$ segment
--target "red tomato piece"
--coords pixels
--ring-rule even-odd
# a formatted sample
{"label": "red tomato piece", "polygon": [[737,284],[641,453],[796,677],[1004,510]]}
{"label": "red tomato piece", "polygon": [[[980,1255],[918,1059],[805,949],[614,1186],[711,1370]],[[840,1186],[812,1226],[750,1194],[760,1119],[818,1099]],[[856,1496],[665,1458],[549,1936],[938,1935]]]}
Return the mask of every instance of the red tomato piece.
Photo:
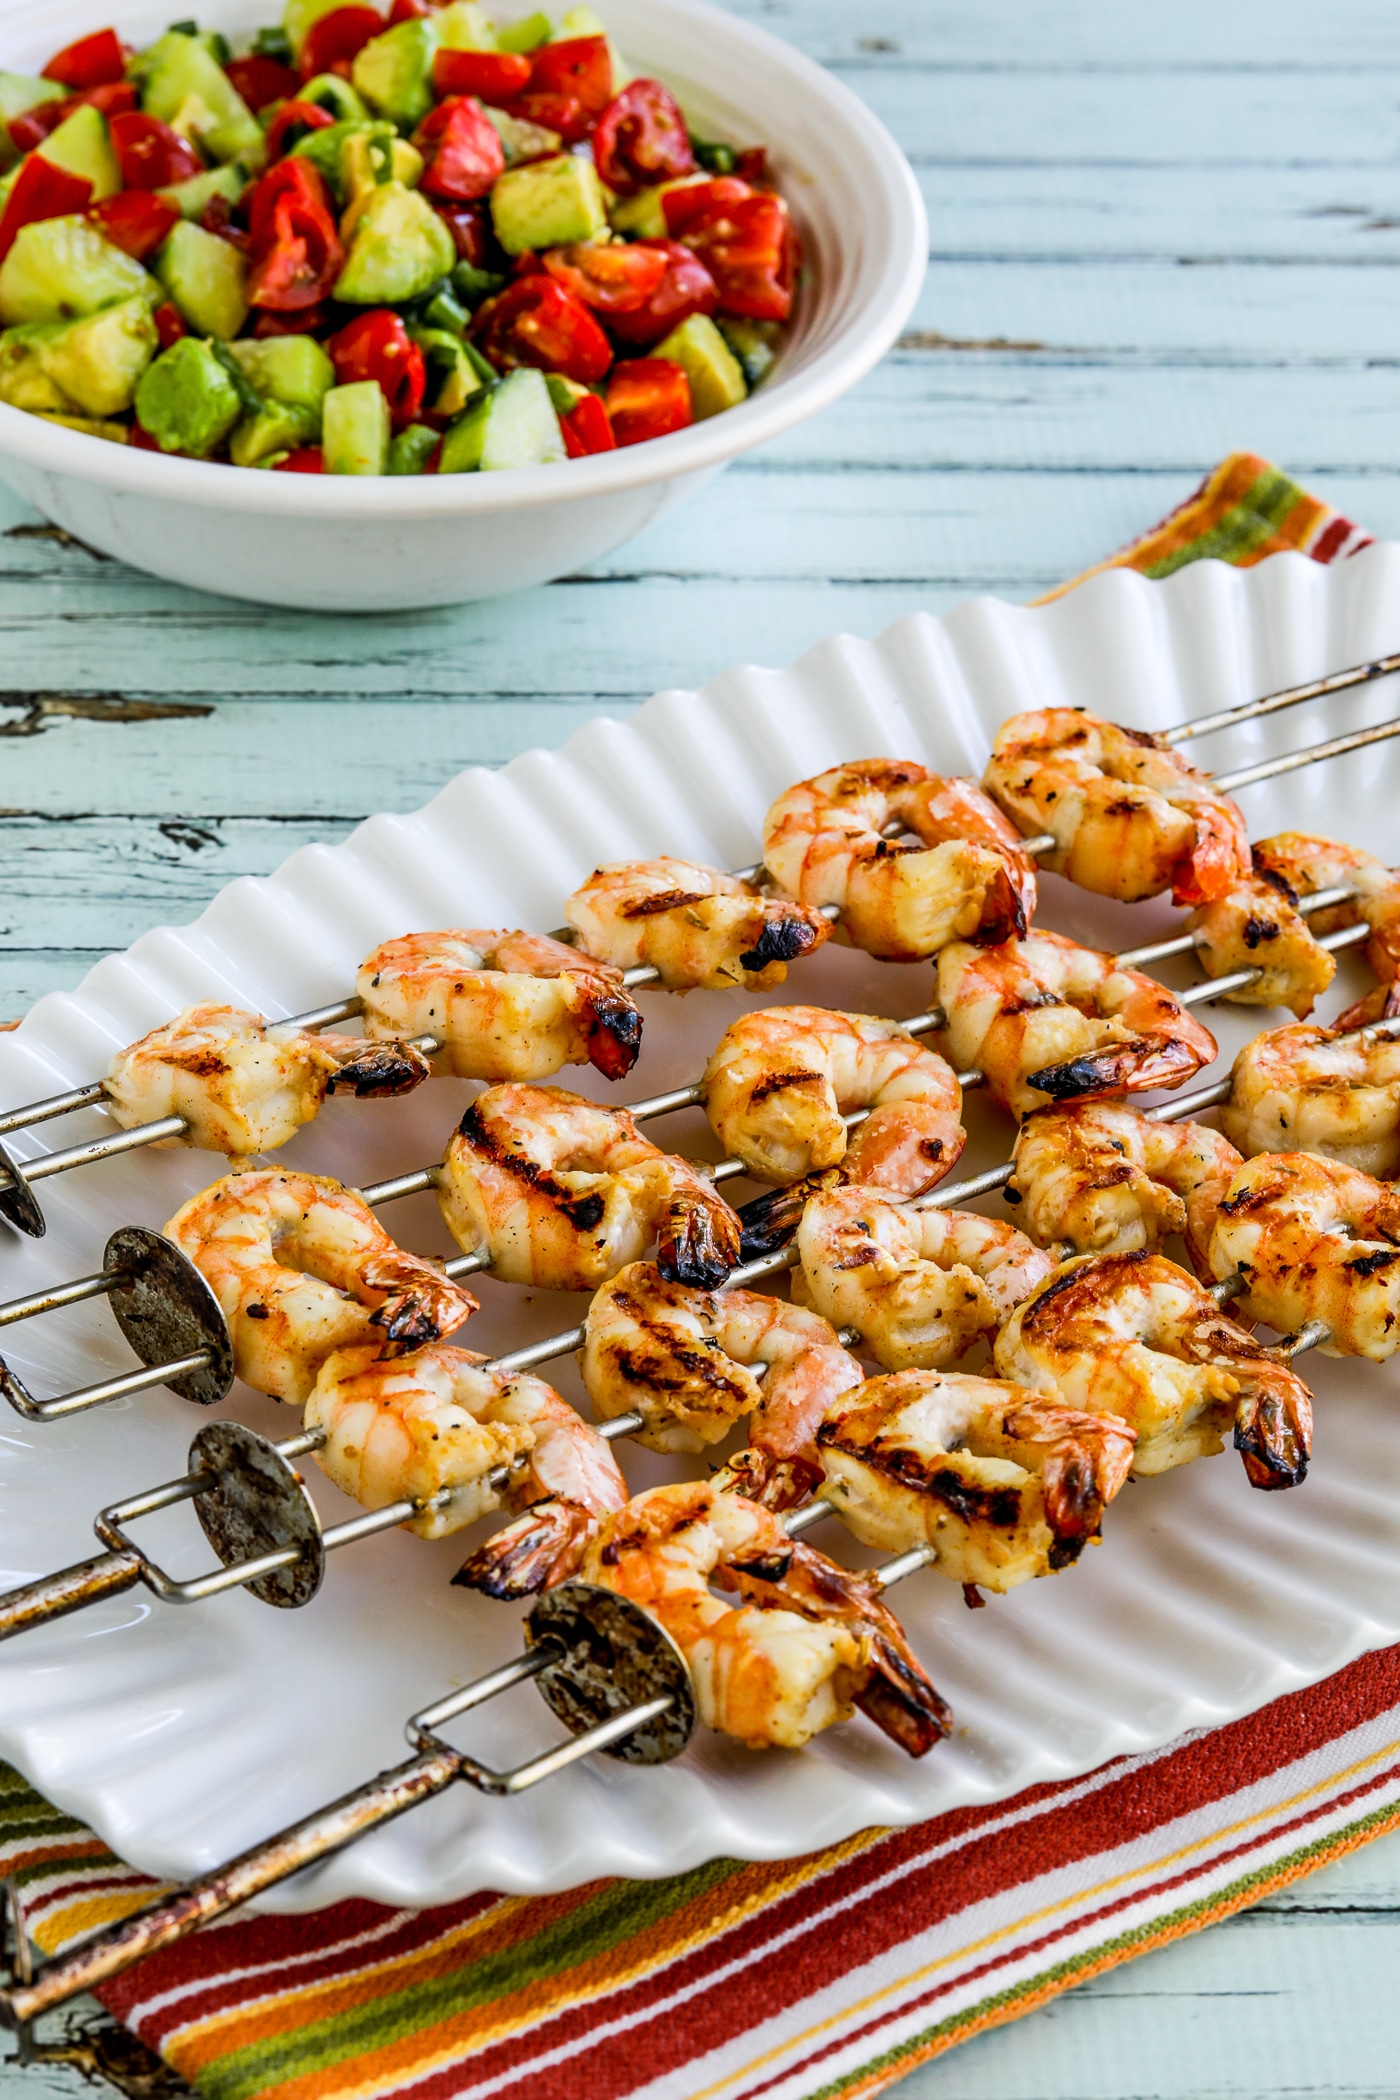
{"label": "red tomato piece", "polygon": [[140,111],[116,115],[109,120],[110,139],[125,188],[151,191],[178,183],[202,172],[204,164],[195,151],[168,125]]}
{"label": "red tomato piece", "polygon": [[40,104],[11,121],[6,128],[12,143],[18,152],[26,154],[36,149],[78,106],[78,98],[72,97],[64,100]]}
{"label": "red tomato piece", "polygon": [[171,301],[165,301],[155,308],[152,316],[157,332],[159,347],[163,351],[171,347],[189,333],[188,328],[178,308]]}
{"label": "red tomato piece", "polygon": [[[75,99],[78,103],[92,106],[109,119],[135,110],[140,102],[136,82],[123,80],[119,82],[101,85],[85,92]],[[70,103],[69,110],[75,105]]]}
{"label": "red tomato piece", "polygon": [[683,115],[673,96],[661,83],[647,78],[632,81],[600,115],[594,136],[594,156],[602,180],[618,194],[630,194],[639,189],[694,172],[697,164]]}
{"label": "red tomato piece", "polygon": [[570,413],[559,420],[568,457],[575,458],[595,455],[616,449],[617,443],[606,406],[598,396],[590,393],[584,396]]}
{"label": "red tomato piece", "polygon": [[723,203],[687,224],[685,243],[702,260],[718,287],[720,309],[737,316],[780,322],[789,318],[801,252],[783,200],[770,193],[756,193],[735,202]]}
{"label": "red tomato piece", "polygon": [[495,106],[508,102],[524,90],[531,77],[530,59],[518,54],[451,50],[443,49],[437,52],[434,63],[433,80],[436,93],[442,98],[461,94],[477,96]]}
{"label": "red tomato piece", "polygon": [[500,136],[473,97],[455,96],[443,101],[424,119],[414,136],[414,143],[424,155],[426,163],[421,185],[425,193],[455,201],[473,202],[487,196],[497,178],[505,171],[505,156]]}
{"label": "red tomato piece", "polygon": [[0,261],[4,261],[20,231],[28,224],[85,211],[91,201],[92,185],[90,181],[53,166],[37,154],[33,154],[21,166],[0,219]]}
{"label": "red tomato piece", "polygon": [[263,339],[291,335],[320,334],[327,322],[327,309],[322,302],[297,312],[278,312],[267,310],[258,313],[253,330],[254,338]]}
{"label": "red tomato piece", "polygon": [[143,261],[160,246],[180,218],[178,210],[153,194],[138,189],[114,195],[92,206],[89,215],[108,240],[138,261]]}
{"label": "red tomato piece", "polygon": [[688,378],[683,368],[669,360],[644,358],[620,362],[614,369],[608,388],[607,407],[618,447],[644,442],[688,427],[694,419]]}
{"label": "red tomato piece", "polygon": [[565,145],[576,144],[589,135],[594,123],[577,97],[569,94],[531,91],[518,96],[509,106],[509,113],[522,120],[557,132]]}
{"label": "red tomato piece", "polygon": [[488,209],[484,203],[469,205],[454,205],[439,203],[435,208],[439,217],[452,234],[459,259],[480,270],[492,268],[493,238]]}
{"label": "red tomato piece", "polygon": [[590,311],[553,279],[542,274],[518,280],[478,309],[472,336],[490,362],[503,372],[522,365],[557,372],[586,384],[604,377],[613,361],[612,345]]}
{"label": "red tomato piece", "polygon": [[739,151],[736,160],[736,173],[742,180],[755,185],[763,183],[767,177],[767,148],[761,146]]}
{"label": "red tomato piece", "polygon": [[273,471],[306,474],[323,474],[325,470],[323,451],[320,446],[298,448],[292,451],[274,467]]}
{"label": "red tomato piece", "polygon": [[269,162],[279,161],[306,134],[317,129],[328,128],[336,121],[331,112],[318,105],[293,98],[285,102],[272,120],[265,137]]}
{"label": "red tomato piece", "polygon": [[324,179],[306,159],[286,158],[264,173],[253,191],[249,215],[253,258],[246,293],[250,306],[292,313],[319,304],[329,293],[344,264],[345,255]]}
{"label": "red tomato piece", "polygon": [[658,293],[668,268],[667,256],[656,247],[615,243],[603,245],[585,244],[547,251],[541,260],[544,269],[589,308],[608,315],[639,311]]}
{"label": "red tomato piece", "polygon": [[125,77],[128,52],[114,29],[108,28],[85,37],[65,47],[44,67],[42,77],[77,90],[85,90],[120,81]]}
{"label": "red tomato piece", "polygon": [[721,177],[663,193],[660,202],[668,232],[673,240],[684,240],[691,226],[705,219],[722,207],[739,202],[755,194],[749,184],[734,177]]}
{"label": "red tomato piece", "polygon": [[385,395],[396,427],[402,428],[413,421],[422,405],[426,384],[426,363],[421,348],[411,340],[401,316],[386,307],[358,315],[347,326],[327,340],[325,347],[333,362],[340,386],[373,380]]}
{"label": "red tomato piece", "polygon": [[406,21],[425,18],[433,12],[428,0],[395,0],[388,17],[389,26],[395,26]]}
{"label": "red tomato piece", "polygon": [[314,22],[302,46],[298,61],[303,81],[322,73],[346,69],[366,43],[385,31],[385,19],[374,8],[352,5],[335,9]]}
{"label": "red tomato piece", "polygon": [[671,241],[635,244],[635,248],[662,255],[666,267],[658,290],[635,312],[613,312],[608,319],[614,336],[629,347],[648,349],[693,314],[711,315],[719,304],[719,291],[706,265],[688,246]]}
{"label": "red tomato piece", "polygon": [[296,95],[301,79],[291,67],[258,53],[229,61],[224,69],[231,83],[250,109],[257,112],[276,102],[284,101]]}
{"label": "red tomato piece", "polygon": [[128,443],[132,448],[154,453],[159,453],[162,449],[155,438],[149,434],[139,422],[133,422],[129,430]]}
{"label": "red tomato piece", "polygon": [[590,116],[600,116],[613,97],[613,74],[611,54],[606,36],[596,35],[545,43],[533,53],[528,90],[533,94],[555,94],[573,97]]}

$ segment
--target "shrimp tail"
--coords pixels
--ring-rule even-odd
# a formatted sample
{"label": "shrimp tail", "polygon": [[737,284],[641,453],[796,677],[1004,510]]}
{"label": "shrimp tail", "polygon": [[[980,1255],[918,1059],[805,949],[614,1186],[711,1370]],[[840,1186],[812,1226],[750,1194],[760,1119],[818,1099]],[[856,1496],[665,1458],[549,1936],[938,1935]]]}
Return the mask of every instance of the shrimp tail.
{"label": "shrimp tail", "polygon": [[790,1511],[806,1503],[823,1477],[820,1467],[801,1457],[776,1458],[759,1449],[753,1447],[735,1453],[713,1477],[712,1485],[721,1492],[736,1494],[774,1512]]}
{"label": "shrimp tail", "polygon": [[328,1045],[342,1060],[327,1081],[327,1094],[349,1091],[358,1099],[386,1098],[411,1092],[432,1075],[429,1058],[408,1040],[365,1041],[357,1038],[330,1039]]}
{"label": "shrimp tail", "polygon": [[657,1264],[663,1279],[706,1290],[719,1288],[740,1259],[742,1236],[739,1218],[716,1193],[682,1186],[673,1195],[658,1240]]}
{"label": "shrimp tail", "polygon": [[536,1502],[521,1517],[494,1535],[466,1560],[452,1580],[455,1586],[473,1588],[498,1601],[509,1601],[533,1595],[576,1574],[587,1547],[600,1528],[600,1519],[576,1504],[557,1497]]}
{"label": "shrimp tail", "polygon": [[1185,1043],[1172,1041],[1160,1042],[1138,1039],[1049,1066],[1027,1075],[1026,1084],[1056,1100],[1176,1086],[1199,1068],[1199,1061]]}
{"label": "shrimp tail", "polygon": [[897,1643],[880,1633],[871,1638],[870,1651],[873,1673],[865,1688],[854,1697],[857,1707],[912,1758],[921,1758],[952,1733],[953,1710],[932,1683],[901,1638]]}
{"label": "shrimp tail", "polygon": [[395,1253],[365,1265],[362,1276],[369,1288],[386,1292],[385,1301],[370,1314],[370,1323],[386,1334],[385,1356],[398,1357],[426,1344],[437,1342],[460,1327],[480,1307],[477,1298],[421,1260]]}
{"label": "shrimp tail", "polygon": [[643,1026],[642,1015],[634,1003],[621,992],[600,991],[589,999],[586,1039],[590,1064],[610,1080],[618,1080],[630,1073],[640,1052]]}
{"label": "shrimp tail", "polygon": [[740,954],[739,961],[746,971],[757,974],[775,963],[785,964],[802,959],[827,940],[829,929],[825,922],[806,912],[800,913],[783,910],[765,918],[754,947]]}
{"label": "shrimp tail", "polygon": [[806,1205],[813,1196],[843,1185],[847,1177],[839,1166],[823,1170],[787,1187],[773,1189],[741,1206],[737,1212],[742,1228],[740,1259],[746,1262],[777,1251],[790,1243],[800,1226]]}
{"label": "shrimp tail", "polygon": [[1343,1012],[1330,1024],[1331,1030],[1340,1035],[1400,1016],[1400,978],[1373,988],[1371,992]]}
{"label": "shrimp tail", "polygon": [[979,947],[997,946],[1012,938],[1024,939],[1029,930],[1036,894],[1033,878],[1028,882],[1008,857],[988,885],[984,897],[978,926],[970,936],[971,943]]}
{"label": "shrimp tail", "polygon": [[1241,1453],[1250,1485],[1265,1491],[1285,1489],[1300,1484],[1306,1478],[1312,1442],[1312,1410],[1308,1390],[1290,1370],[1280,1364],[1276,1378],[1266,1366],[1245,1381],[1236,1416],[1234,1444]]}
{"label": "shrimp tail", "polygon": [[1055,1570],[1076,1562],[1086,1543],[1099,1535],[1105,1505],[1124,1484],[1132,1463],[1135,1438],[1130,1432],[1120,1437],[1111,1434],[1100,1443],[1081,1436],[1066,1442],[1047,1459],[1042,1477],[1046,1516],[1056,1537],[1048,1559]]}

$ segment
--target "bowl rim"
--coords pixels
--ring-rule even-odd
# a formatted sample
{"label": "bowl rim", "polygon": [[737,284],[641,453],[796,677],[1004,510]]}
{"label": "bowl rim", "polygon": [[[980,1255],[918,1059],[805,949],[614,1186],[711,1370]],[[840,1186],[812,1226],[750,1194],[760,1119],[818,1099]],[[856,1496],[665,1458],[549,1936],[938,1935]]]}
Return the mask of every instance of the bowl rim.
{"label": "bowl rim", "polygon": [[878,272],[858,314],[843,325],[797,370],[779,375],[737,408],[668,436],[604,455],[506,474],[371,478],[277,475],[149,453],[77,432],[0,403],[0,458],[125,494],[229,512],[344,522],[457,516],[529,509],[617,494],[723,466],[827,406],[866,375],[893,343],[913,309],[927,268],[928,224],[923,199],[910,165],[884,124],[855,93],[814,60],[768,31],[703,0],[653,0],[652,12],[679,16],[785,74],[791,89],[815,99],[861,152],[863,171],[878,187],[866,200],[871,219],[885,222]]}

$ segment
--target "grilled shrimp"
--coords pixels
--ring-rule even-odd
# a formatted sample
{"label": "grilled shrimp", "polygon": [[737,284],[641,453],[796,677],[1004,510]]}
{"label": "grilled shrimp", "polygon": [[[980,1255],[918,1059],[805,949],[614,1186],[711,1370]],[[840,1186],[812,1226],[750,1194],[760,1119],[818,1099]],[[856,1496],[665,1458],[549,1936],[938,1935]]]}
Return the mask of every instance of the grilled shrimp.
{"label": "grilled shrimp", "polygon": [[[826,1727],[848,1719],[857,1705],[912,1756],[923,1755],[950,1730],[951,1714],[910,1651],[898,1623],[881,1600],[873,1580],[838,1567],[811,1549],[788,1539],[774,1515],[738,1495],[721,1493],[710,1483],[680,1483],[635,1496],[620,1513],[603,1519],[582,1558],[581,1578],[631,1598],[652,1613],[676,1641],[689,1664],[702,1722],[752,1747],[800,1748]],[[711,1584],[739,1590],[744,1601],[733,1607],[714,1596]]]}
{"label": "grilled shrimp", "polygon": [[935,1549],[939,1571],[954,1581],[1004,1593],[1025,1581],[1072,1565],[1100,1529],[1103,1509],[1127,1480],[1133,1459],[1135,1432],[1112,1417],[1073,1411],[1053,1399],[990,1379],[919,1368],[873,1379],[827,1416],[817,1433],[825,1474],[824,1497],[859,1541],[897,1553],[925,1543]]}
{"label": "grilled shrimp", "polygon": [[1251,871],[1245,820],[1235,803],[1212,787],[1209,778],[1155,735],[1127,729],[1085,711],[1049,708],[1011,717],[997,734],[983,784],[1026,835],[1052,834],[1057,844],[1042,864],[1094,893],[1134,902],[1170,889],[1177,904],[1198,905],[1213,901]]}
{"label": "grilled shrimp", "polygon": [[586,954],[623,970],[646,966],[658,970],[663,987],[676,992],[699,988],[769,991],[785,982],[788,964],[813,952],[830,937],[830,922],[813,906],[765,896],[751,884],[729,874],[678,859],[665,857],[603,866],[570,898],[565,910]]}
{"label": "grilled shrimp", "polygon": [[1163,986],[1139,971],[1120,967],[1112,956],[1048,932],[987,950],[958,943],[944,950],[937,963],[938,996],[947,1017],[944,1044],[957,1069],[980,1068],[994,1098],[1017,1115],[1042,1106],[1048,1100],[1176,1087],[1216,1057],[1216,1041]]}
{"label": "grilled shrimp", "polygon": [[[837,938],[886,960],[932,956],[952,938],[995,942],[1026,931],[1037,900],[1034,864],[1022,850],[1014,829],[974,781],[941,778],[912,762],[873,759],[840,766],[791,788],[770,807],[764,826],[764,863],[780,890],[810,906],[834,905],[840,910]],[[923,842],[919,846],[889,840],[883,833],[896,822]]]}
{"label": "grilled shrimp", "polygon": [[1337,967],[1334,955],[1322,946],[1307,920],[1298,909],[1298,897],[1281,873],[1266,869],[1242,879],[1214,901],[1193,911],[1186,924],[1201,937],[1196,953],[1206,974],[1216,979],[1242,969],[1262,972],[1253,984],[1221,995],[1229,1002],[1249,1006],[1289,1008],[1300,1020],[1311,1012],[1318,996],[1330,986]]}
{"label": "grilled shrimp", "polygon": [[659,1266],[670,1277],[707,1288],[720,1282],[739,1258],[740,1222],[701,1169],[648,1143],[627,1110],[602,1108],[562,1089],[504,1085],[485,1090],[469,1107],[448,1149],[439,1180],[438,1199],[449,1228],[465,1251],[487,1253],[493,1273],[505,1280],[555,1289],[591,1290],[659,1242]]}
{"label": "grilled shrimp", "polygon": [[164,1229],[209,1282],[229,1323],[238,1374],[246,1383],[276,1399],[302,1405],[314,1388],[321,1366],[332,1351],[372,1343],[379,1354],[393,1358],[452,1333],[477,1309],[477,1301],[429,1262],[398,1248],[360,1196],[330,1178],[266,1169],[227,1176],[189,1200]]}
{"label": "grilled shrimp", "polygon": [[911,1209],[874,1187],[851,1185],[818,1192],[807,1202],[796,1240],[801,1265],[793,1290],[837,1327],[854,1327],[876,1360],[888,1370],[937,1369],[951,1362],[1008,1316],[1017,1302],[1054,1270],[1055,1260],[1010,1225],[969,1212]]}
{"label": "grilled shrimp", "polygon": [[1400,1039],[1365,1035],[1351,1016],[1343,1016],[1343,1024],[1328,1028],[1309,1023],[1269,1030],[1242,1048],[1231,1071],[1231,1100],[1222,1110],[1221,1120],[1232,1141],[1246,1157],[1263,1152],[1304,1151],[1340,1161],[1365,1173],[1389,1179],[1400,1172]]}
{"label": "grilled shrimp", "polygon": [[1217,1131],[1196,1122],[1158,1123],[1124,1104],[1085,1102],[1048,1106],[1027,1116],[1019,1131],[1007,1197],[1024,1205],[1017,1215],[1034,1242],[1066,1253],[1104,1255],[1157,1249],[1170,1233],[1183,1233],[1196,1272],[1208,1277],[1207,1249],[1217,1206],[1243,1160],[1232,1144]]}
{"label": "grilled shrimp", "polygon": [[1350,885],[1356,893],[1355,901],[1312,915],[1311,924],[1316,932],[1323,933],[1365,922],[1371,931],[1364,954],[1379,979],[1386,984],[1400,976],[1400,870],[1389,868],[1377,858],[1349,845],[1302,833],[1282,833],[1261,842],[1253,849],[1259,871],[1280,877],[1302,897],[1323,889]]}
{"label": "grilled shrimp", "polygon": [[751,1416],[750,1439],[760,1457],[746,1476],[774,1507],[801,1501],[820,1475],[813,1440],[817,1424],[833,1401],[864,1378],[861,1368],[820,1315],[765,1295],[735,1289],[714,1294],[669,1283],[651,1263],[635,1263],[602,1288],[589,1305],[580,1360],[585,1384],[596,1413],[606,1421],[635,1410],[646,1422],[637,1439],[656,1450],[695,1453],[723,1439],[739,1417]]}
{"label": "grilled shrimp", "polygon": [[[967,1139],[960,1120],[961,1091],[955,1074],[943,1058],[908,1035],[898,1022],[812,1007],[790,1007],[750,1012],[731,1025],[711,1056],[702,1082],[709,1122],[723,1144],[757,1180],[789,1184],[839,1162],[845,1175],[912,1195],[932,1187],[953,1168]],[[841,1117],[863,1107],[871,1111],[865,1123],[849,1136]]]}
{"label": "grilled shrimp", "polygon": [[1292,1487],[1306,1476],[1311,1443],[1311,1396],[1300,1378],[1220,1310],[1189,1274],[1161,1256],[1140,1252],[1069,1261],[1013,1314],[994,1345],[1000,1376],[1054,1395],[1071,1407],[1124,1420],[1137,1435],[1132,1473],[1151,1476],[1223,1450],[1224,1433],[1231,1429],[1251,1484],[1262,1489]]}
{"label": "grilled shrimp", "polygon": [[1210,1247],[1211,1268],[1219,1279],[1240,1273],[1246,1287],[1237,1301],[1250,1316],[1285,1334],[1320,1319],[1329,1329],[1326,1352],[1386,1360],[1400,1347],[1400,1192],[1339,1161],[1297,1152],[1253,1157],[1242,1167],[1222,1203]]}
{"label": "grilled shrimp", "polygon": [[512,1377],[485,1368],[485,1357],[448,1345],[425,1347],[390,1361],[363,1343],[335,1351],[322,1365],[305,1414],[306,1427],[327,1432],[316,1460],[339,1488],[371,1510],[405,1499],[428,1505],[405,1526],[428,1540],[447,1536],[501,1506],[517,1511],[536,1505],[535,1534],[528,1553],[481,1569],[481,1588],[493,1573],[499,1595],[523,1594],[553,1580],[553,1567],[598,1516],[623,1507],[627,1486],[607,1443],[545,1382],[528,1374]]}
{"label": "grilled shrimp", "polygon": [[410,1043],[397,1040],[375,1043],[359,1038],[311,1032],[291,1024],[270,1024],[259,1015],[207,1002],[191,1007],[117,1054],[102,1084],[115,1119],[125,1128],[172,1116],[182,1116],[190,1128],[178,1142],[240,1159],[280,1147],[317,1114],[327,1094],[343,1089],[363,1098],[408,1093],[431,1074],[427,1059]]}
{"label": "grilled shrimp", "polygon": [[364,961],[355,979],[370,1035],[426,1034],[440,1041],[444,1070],[457,1077],[497,1081],[532,1080],[550,1076],[569,1064],[591,1064],[611,1080],[625,1076],[638,1058],[642,1017],[622,986],[620,972],[544,935],[490,930],[451,930],[414,934],[385,943]]}

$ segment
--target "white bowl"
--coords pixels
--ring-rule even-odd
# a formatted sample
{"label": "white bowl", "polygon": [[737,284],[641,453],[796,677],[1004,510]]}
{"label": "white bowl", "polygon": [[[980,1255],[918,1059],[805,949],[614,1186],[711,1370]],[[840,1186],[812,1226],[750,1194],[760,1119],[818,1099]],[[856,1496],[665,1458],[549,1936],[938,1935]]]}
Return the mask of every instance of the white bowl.
{"label": "white bowl", "polygon": [[[47,518],[109,555],[162,577],[225,595],[305,609],[376,611],[454,603],[540,585],[612,551],[737,457],[822,409],[859,381],[888,348],[909,316],[924,276],[927,220],[910,168],[886,130],[860,101],[819,66],[771,36],[699,0],[606,0],[605,17],[634,69],[663,77],[680,96],[692,121],[713,136],[767,146],[803,238],[809,268],[778,369],[746,404],[678,434],[588,461],[487,475],[369,480],[278,475],[164,457],[86,437],[0,404],[0,478]],[[0,66],[35,71],[63,44],[111,17],[126,38],[147,41],[166,27],[170,0],[121,0],[104,15],[91,0],[0,0]],[[234,36],[278,17],[277,0],[223,0],[215,24]]]}

